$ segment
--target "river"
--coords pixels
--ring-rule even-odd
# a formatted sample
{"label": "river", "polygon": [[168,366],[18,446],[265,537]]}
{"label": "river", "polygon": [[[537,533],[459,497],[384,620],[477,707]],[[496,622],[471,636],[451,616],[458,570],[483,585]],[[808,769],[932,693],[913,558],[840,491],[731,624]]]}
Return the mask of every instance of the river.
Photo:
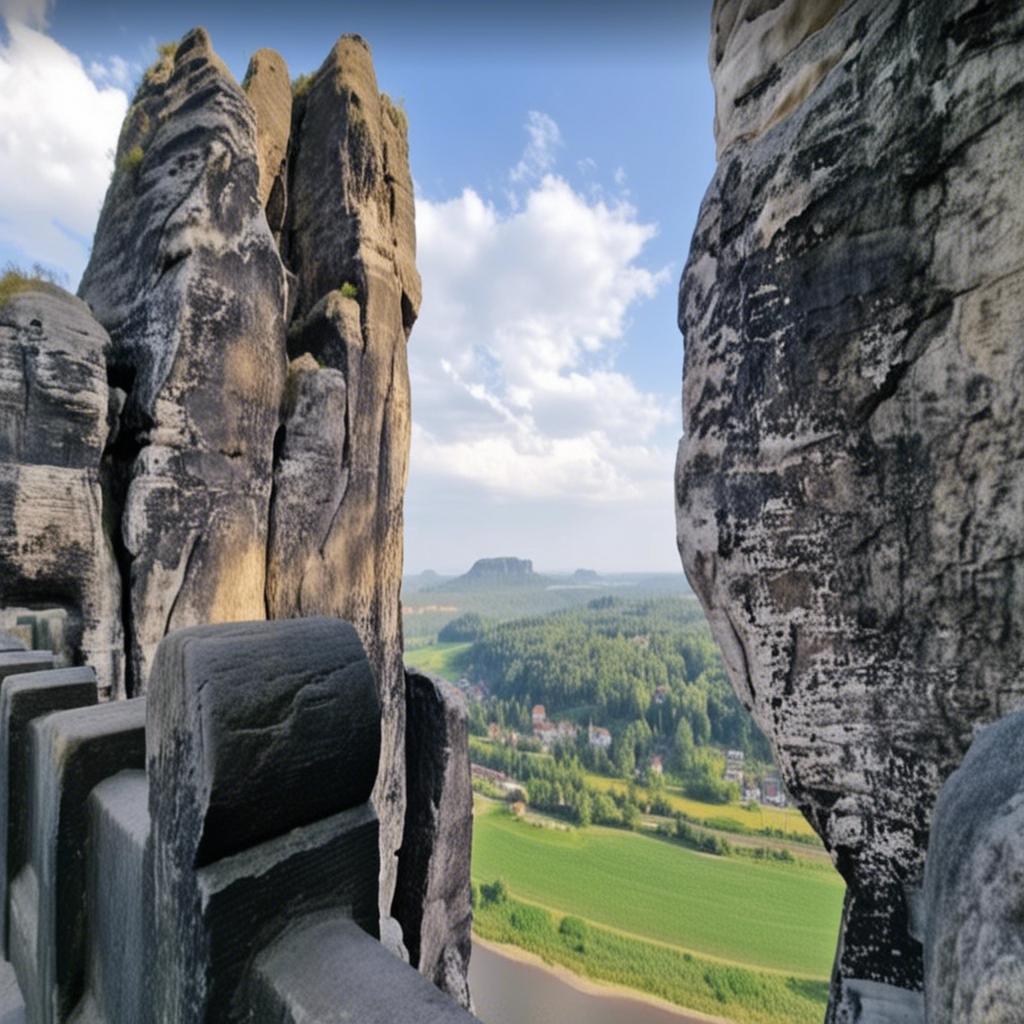
{"label": "river", "polygon": [[623,995],[609,989],[607,993],[582,990],[544,966],[519,960],[475,940],[470,965],[470,982],[477,1016],[486,1024],[564,1024],[583,1020],[590,1024],[705,1024],[706,1020]]}

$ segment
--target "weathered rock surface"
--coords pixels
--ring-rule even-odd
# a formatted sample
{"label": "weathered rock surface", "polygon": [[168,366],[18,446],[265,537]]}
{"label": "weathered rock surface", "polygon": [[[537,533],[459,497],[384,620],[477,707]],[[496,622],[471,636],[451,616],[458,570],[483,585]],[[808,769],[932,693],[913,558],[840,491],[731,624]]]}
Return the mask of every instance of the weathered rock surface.
{"label": "weathered rock surface", "polygon": [[168,630],[197,623],[256,619],[265,616],[264,589],[273,443],[285,375],[283,269],[260,202],[255,118],[250,103],[212,50],[205,31],[195,30],[148,72],[126,119],[118,147],[118,169],[101,213],[92,254],[79,291],[111,334],[113,372],[129,389],[122,425],[122,458],[129,463],[121,529],[125,559],[130,565],[130,690],[142,691],[156,645]]}
{"label": "weathered rock surface", "polygon": [[281,55],[271,49],[260,49],[251,57],[243,87],[255,113],[257,137],[257,157],[259,173],[259,200],[265,209],[269,226],[277,238],[283,226],[287,202],[287,186],[286,163],[291,126],[292,102],[292,88],[287,65]]}
{"label": "weathered rock surface", "polygon": [[83,302],[53,285],[41,284],[12,298],[0,308],[0,607],[60,608],[66,613],[63,660],[85,661],[95,668],[105,691],[123,695],[123,637],[120,613],[120,581],[106,527],[101,465],[109,434],[108,422],[111,400],[106,374],[107,335]]}
{"label": "weathered rock surface", "polygon": [[472,909],[469,896],[473,814],[472,780],[469,760],[467,710],[463,696],[448,683],[417,673],[407,673],[407,711],[406,744],[408,800],[393,912],[402,926],[411,964],[464,1007],[471,1007],[467,978],[471,946]]}
{"label": "weathered rock surface", "polygon": [[[285,424],[280,478],[301,462],[320,467],[340,440],[342,457],[334,464],[332,487],[318,487],[309,508],[301,509],[286,499],[273,510],[274,536],[268,559],[268,612],[272,618],[301,614],[337,615],[356,624],[377,673],[383,715],[381,768],[375,798],[381,825],[382,859],[381,910],[385,915],[390,907],[404,816],[405,769],[403,752],[405,706],[399,595],[402,563],[402,507],[407,470],[410,423],[406,342],[420,302],[420,285],[414,262],[414,211],[403,115],[378,91],[369,49],[359,37],[342,37],[295,104],[289,159],[288,211],[282,245],[286,262],[296,277],[295,319],[289,331],[288,352],[294,360],[309,352],[327,369],[341,372],[345,383],[344,434],[339,437],[336,425],[323,422],[323,437],[296,438],[293,425]],[[330,415],[342,392],[314,373],[302,378]]]}
{"label": "weathered rock surface", "polygon": [[923,903],[925,916],[924,941],[927,1017],[930,1024],[981,1024],[985,1022],[1011,1022],[1019,1018],[1024,999],[1024,892],[1019,881],[1024,873],[1024,782],[1020,773],[1024,758],[1024,713],[1017,712],[981,730],[960,767],[947,779],[936,804],[928,849]]}
{"label": "weathered rock surface", "polygon": [[1024,141],[1024,8],[973,2],[718,2],[714,6],[711,62],[717,100],[718,169],[703,203],[680,293],[680,323],[685,335],[684,428],[677,473],[679,544],[689,579],[706,607],[736,690],[772,741],[788,786],[828,847],[849,886],[829,1020],[912,1020],[921,1011],[922,949],[908,931],[907,889],[919,885],[935,795],[968,749],[974,726],[1020,706],[1024,692],[1024,403],[1020,400],[1024,366],[1024,210],[1020,154]]}
{"label": "weathered rock surface", "polygon": [[267,944],[303,915],[342,907],[361,927],[374,929],[377,920],[376,881],[379,876],[379,838],[376,818],[369,804],[379,761],[379,707],[373,675],[354,627],[336,619],[306,619],[283,622],[199,626],[170,635],[160,644],[151,681],[147,742],[152,871],[155,900],[152,941],[161,970],[151,995],[154,1021],[240,1021],[235,993],[244,978],[253,948],[238,938],[249,927]]}
{"label": "weathered rock surface", "polygon": [[[111,181],[78,301],[46,289],[18,299],[0,327],[0,484],[1,567],[17,565],[22,575],[0,581],[0,626],[40,647],[40,637],[62,637],[120,696],[144,693],[157,647],[167,632],[196,625],[324,614],[353,621],[369,656],[384,721],[374,802],[380,821],[381,929],[392,949],[403,952],[398,926],[389,918],[405,819],[405,696],[400,613],[403,512],[410,425],[406,345],[421,299],[415,256],[414,210],[404,114],[378,91],[368,47],[359,37],[343,37],[295,104],[286,65],[273,50],[254,54],[243,88],[235,82],[198,28],[147,71],[124,122]],[[428,954],[430,974],[454,992],[466,962],[465,921],[456,914],[426,929],[447,963],[443,972]],[[262,758],[243,745],[229,756],[247,771]],[[26,511],[26,500],[54,507],[49,519]],[[363,845],[378,826],[364,821],[353,833]],[[85,591],[66,594],[49,580],[79,582]],[[53,308],[39,319],[29,306],[45,301]],[[245,806],[246,820],[260,821],[260,807]],[[245,835],[245,821],[217,829]],[[232,907],[238,889],[217,896]],[[76,472],[80,496],[64,478]],[[56,342],[39,349],[39,331]]]}

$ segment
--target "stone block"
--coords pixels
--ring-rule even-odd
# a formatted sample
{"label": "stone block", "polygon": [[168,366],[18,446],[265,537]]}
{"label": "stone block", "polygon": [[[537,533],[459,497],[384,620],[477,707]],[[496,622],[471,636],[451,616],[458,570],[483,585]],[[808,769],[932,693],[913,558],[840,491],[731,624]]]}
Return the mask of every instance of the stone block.
{"label": "stone block", "polygon": [[375,779],[379,749],[379,709],[374,678],[354,628],[339,620],[322,618],[195,627],[174,633],[161,642],[150,683],[150,706],[147,739],[152,815],[161,841],[170,842],[180,863],[200,866],[368,800]]}
{"label": "stone block", "polygon": [[354,627],[333,618],[200,626],[170,634],[158,648],[149,687],[150,714],[147,729],[154,899],[152,960],[160,966],[152,986],[156,1019],[189,1022],[235,1020],[232,1000],[246,962],[301,910],[345,906],[368,925],[375,925],[379,864],[377,819],[367,805],[375,780],[380,748],[380,713],[375,680]]}
{"label": "stone block", "polygon": [[19,650],[0,652],[0,681],[12,675],[49,670],[54,668],[54,657],[52,651]]}
{"label": "stone block", "polygon": [[124,771],[101,782],[90,795],[86,911],[87,921],[86,990],[69,1024],[139,1024],[146,1019],[147,1007],[143,985],[147,963],[145,952],[145,895],[144,872],[146,845],[149,837],[148,786],[144,771]]}
{"label": "stone block", "polygon": [[30,833],[28,859],[11,884],[9,933],[11,957],[32,1024],[55,1024],[66,1021],[83,994],[85,979],[86,929],[86,851],[89,824],[88,795],[100,781],[125,769],[142,769],[145,755],[145,699],[138,699],[57,712],[36,720],[30,725],[31,777],[28,788]]}
{"label": "stone block", "polygon": [[25,645],[21,639],[5,632],[0,632],[0,653],[24,651]]}
{"label": "stone block", "polygon": [[471,1005],[467,977],[471,946],[470,859],[472,840],[472,787],[468,743],[467,710],[463,696],[449,683],[418,673],[406,673],[407,714],[406,723],[407,808],[393,913],[401,925],[411,964],[461,1005]]}
{"label": "stone block", "polygon": [[314,1020],[319,1024],[346,1024],[352,1020],[364,1024],[469,1024],[477,1019],[450,1000],[412,968],[402,962],[350,920],[340,915],[317,915],[297,924],[256,959],[251,985],[249,1018],[265,1024],[298,1024]]}
{"label": "stone block", "polygon": [[28,854],[29,726],[32,721],[52,712],[97,704],[97,680],[92,668],[76,667],[8,676],[0,686],[0,941],[5,956],[9,955],[7,920],[9,886],[26,861]]}
{"label": "stone block", "polygon": [[163,851],[154,845],[156,892],[152,959],[157,968],[150,986],[154,1020],[183,1024],[238,1024],[262,1018],[246,1016],[239,1001],[247,966],[258,951],[274,941],[300,915],[332,909],[353,918],[368,930],[377,928],[377,887],[380,868],[377,819],[367,804],[291,832],[203,868],[177,886],[161,871]]}

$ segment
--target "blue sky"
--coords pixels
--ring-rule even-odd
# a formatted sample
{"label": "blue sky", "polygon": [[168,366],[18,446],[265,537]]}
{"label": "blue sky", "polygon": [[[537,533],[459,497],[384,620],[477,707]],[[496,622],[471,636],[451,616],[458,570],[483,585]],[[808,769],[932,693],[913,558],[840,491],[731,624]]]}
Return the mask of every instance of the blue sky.
{"label": "blue sky", "polygon": [[426,289],[423,310],[410,342],[415,427],[407,506],[406,569],[461,572],[476,557],[508,554],[532,558],[541,569],[678,570],[672,508],[672,462],[678,434],[682,342],[675,326],[676,287],[698,207],[714,168],[713,98],[706,66],[710,0],[637,0],[629,4],[551,2],[427,4],[345,3],[158,4],[0,0],[5,22],[0,58],[0,262],[47,263],[77,285],[110,166],[109,153],[132,86],[160,43],[200,23],[210,31],[216,49],[240,79],[252,51],[266,45],[280,50],[294,75],[317,68],[338,34],[357,30],[372,44],[380,87],[403,102],[410,121],[410,150],[418,204],[419,263]]}

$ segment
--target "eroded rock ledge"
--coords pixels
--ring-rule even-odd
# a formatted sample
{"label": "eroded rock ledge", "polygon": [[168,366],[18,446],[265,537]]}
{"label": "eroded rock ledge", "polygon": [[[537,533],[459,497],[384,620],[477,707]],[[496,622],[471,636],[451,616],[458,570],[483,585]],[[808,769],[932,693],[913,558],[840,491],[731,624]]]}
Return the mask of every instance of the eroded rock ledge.
{"label": "eroded rock ledge", "polygon": [[831,1021],[909,1021],[922,1012],[922,950],[911,923],[936,795],[969,747],[975,727],[1021,706],[1024,675],[1024,405],[1020,400],[1024,363],[1024,210],[1020,154],[1024,139],[1024,9],[1010,3],[720,0],[714,4],[711,67],[716,91],[719,164],[703,203],[681,287],[679,323],[685,335],[684,424],[677,474],[679,545],[688,576],[707,610],[737,692],[771,739],[789,787],[828,847],[849,887],[828,1015]]}
{"label": "eroded rock ledge", "polygon": [[[147,70],[125,120],[79,301],[57,289],[29,290],[0,312],[0,516],[11,518],[0,553],[0,608],[56,609],[63,625],[61,662],[94,664],[102,689],[117,697],[145,694],[155,650],[167,632],[197,624],[320,615],[341,617],[356,625],[377,679],[382,720],[381,755],[374,800],[380,820],[380,908],[385,933],[401,952],[391,912],[406,814],[406,695],[400,617],[403,511],[410,427],[406,345],[421,302],[405,117],[378,89],[368,45],[358,36],[342,36],[318,71],[294,97],[287,65],[275,51],[259,50],[240,86],[217,56],[205,31],[196,28]],[[468,894],[468,848],[455,873]],[[451,821],[471,798],[459,789]]]}

